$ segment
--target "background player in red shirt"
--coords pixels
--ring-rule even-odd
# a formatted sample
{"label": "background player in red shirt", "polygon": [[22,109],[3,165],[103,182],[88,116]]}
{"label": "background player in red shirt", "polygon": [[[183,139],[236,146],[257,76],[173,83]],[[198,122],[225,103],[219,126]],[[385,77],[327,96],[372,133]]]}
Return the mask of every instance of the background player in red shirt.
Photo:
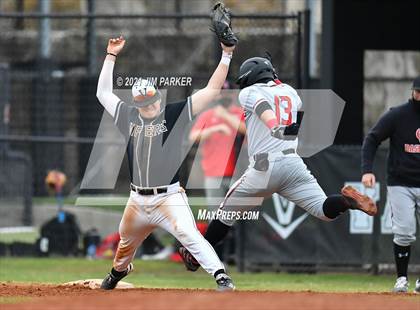
{"label": "background player in red shirt", "polygon": [[[191,141],[199,141],[202,159],[201,164],[204,174],[204,183],[209,211],[216,211],[227,192],[235,169],[237,155],[235,151],[235,141],[238,134],[244,135],[246,129],[243,114],[243,109],[234,103],[234,96],[229,94],[223,94],[219,99],[218,104],[214,107],[204,112],[198,117],[196,122],[192,128],[189,137]],[[225,82],[224,89],[230,88],[229,82]]]}

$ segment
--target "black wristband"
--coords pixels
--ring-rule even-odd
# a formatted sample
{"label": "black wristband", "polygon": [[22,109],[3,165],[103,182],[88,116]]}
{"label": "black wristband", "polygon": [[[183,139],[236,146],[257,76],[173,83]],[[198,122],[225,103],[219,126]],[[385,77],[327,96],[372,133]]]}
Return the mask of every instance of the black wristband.
{"label": "black wristband", "polygon": [[117,57],[117,55],[112,53],[109,53],[108,51],[107,55],[111,55],[115,57]]}

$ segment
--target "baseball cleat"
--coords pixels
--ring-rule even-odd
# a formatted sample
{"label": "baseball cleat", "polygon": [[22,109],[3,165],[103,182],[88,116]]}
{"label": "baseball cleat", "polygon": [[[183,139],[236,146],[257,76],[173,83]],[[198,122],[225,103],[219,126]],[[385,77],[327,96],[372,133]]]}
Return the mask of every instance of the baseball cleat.
{"label": "baseball cleat", "polygon": [[194,272],[197,271],[200,266],[200,265],[196,260],[190,253],[186,248],[181,246],[179,249],[179,253],[182,259],[187,270]]}
{"label": "baseball cleat", "polygon": [[111,290],[115,288],[120,280],[122,279],[130,273],[134,268],[132,263],[130,263],[127,268],[123,275],[119,277],[114,276],[111,271],[106,277],[105,277],[101,285],[101,289],[107,290]]}
{"label": "baseball cleat", "polygon": [[407,277],[403,276],[397,278],[396,282],[392,291],[392,292],[397,293],[406,293],[408,292],[408,288],[409,284]]}
{"label": "baseball cleat", "polygon": [[415,289],[414,288],[414,293],[420,294],[420,278],[416,280]]}
{"label": "baseball cleat", "polygon": [[372,216],[376,215],[377,211],[377,207],[374,201],[368,196],[363,194],[358,191],[353,187],[349,185],[345,186],[341,189],[341,191],[342,195],[346,197],[350,198],[356,202],[351,208],[352,209],[356,209],[361,211],[371,216]]}
{"label": "baseball cleat", "polygon": [[224,273],[222,273],[216,276],[217,289],[216,290],[221,292],[226,291],[231,291],[235,290],[235,287],[233,283],[231,278],[226,274]]}

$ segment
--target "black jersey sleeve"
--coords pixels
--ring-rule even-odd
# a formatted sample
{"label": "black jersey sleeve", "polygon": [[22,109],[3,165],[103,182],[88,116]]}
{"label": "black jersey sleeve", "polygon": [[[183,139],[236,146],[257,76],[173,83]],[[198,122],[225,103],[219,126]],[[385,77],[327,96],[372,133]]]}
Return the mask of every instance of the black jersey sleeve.
{"label": "black jersey sleeve", "polygon": [[391,136],[395,130],[396,114],[396,109],[391,109],[383,115],[369,132],[365,138],[362,147],[361,155],[362,157],[362,173],[371,173],[373,169],[373,163],[374,159],[377,149],[381,142],[385,140]]}
{"label": "black jersey sleeve", "polygon": [[133,106],[131,106],[126,103],[122,101],[120,101],[117,106],[114,118],[114,122],[117,127],[122,134],[126,137],[130,136],[130,124],[130,117],[133,112],[137,109]]}
{"label": "black jersey sleeve", "polygon": [[168,127],[172,129],[175,125],[178,126],[185,126],[193,120],[192,110],[191,97],[188,97],[186,100],[179,102],[168,104],[165,109],[165,117]]}

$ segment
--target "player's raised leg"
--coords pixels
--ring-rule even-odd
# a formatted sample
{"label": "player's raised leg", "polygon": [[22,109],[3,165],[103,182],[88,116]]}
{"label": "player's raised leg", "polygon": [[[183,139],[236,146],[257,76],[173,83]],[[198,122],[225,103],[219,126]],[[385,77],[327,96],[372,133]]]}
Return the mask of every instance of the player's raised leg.
{"label": "player's raised leg", "polygon": [[356,209],[371,215],[376,214],[377,210],[376,205],[371,198],[362,194],[352,187],[348,186],[343,187],[340,194],[334,194],[327,196],[319,185],[317,181],[308,169],[300,157],[285,158],[280,161],[276,161],[273,170],[273,176],[270,181],[270,185],[277,184],[278,187],[276,192],[314,216],[325,221],[330,221],[336,218],[350,209]]}
{"label": "player's raised leg", "polygon": [[[267,171],[258,171],[253,168],[248,169],[247,171],[230,190],[220,208],[226,211],[245,211],[261,204],[263,198],[271,195],[276,192],[305,210],[312,215],[324,221],[331,221],[343,213],[350,209],[358,209],[365,212],[367,205],[373,208],[371,213],[376,214],[376,206],[370,198],[358,192],[352,188],[344,188],[342,194],[331,195],[327,197],[300,157],[294,156],[290,157],[282,157],[277,160],[270,161]],[[205,237],[213,247],[225,238],[231,227],[235,221],[221,218],[212,221],[207,230]],[[188,252],[182,254],[184,262],[189,261],[191,257]],[[246,200],[253,199],[255,200],[253,205],[242,203]]]}
{"label": "player's raised leg", "polygon": [[116,254],[113,263],[113,267],[110,272],[105,278],[101,284],[101,288],[107,290],[114,289],[120,280],[133,270],[133,264],[131,263],[135,255],[137,249],[155,227],[150,224],[144,211],[135,201],[131,196],[124,210],[124,213],[120,223],[119,229],[120,239]]}
{"label": "player's raised leg", "polygon": [[153,218],[153,222],[171,233],[175,238],[179,240],[183,247],[192,254],[192,258],[199,264],[209,273],[213,275],[218,285],[218,290],[233,290],[234,286],[230,277],[226,274],[225,267],[218,257],[212,246],[204,238],[198,230],[196,226],[194,218],[188,203],[187,197],[184,192],[169,195],[159,207],[159,215]]}

